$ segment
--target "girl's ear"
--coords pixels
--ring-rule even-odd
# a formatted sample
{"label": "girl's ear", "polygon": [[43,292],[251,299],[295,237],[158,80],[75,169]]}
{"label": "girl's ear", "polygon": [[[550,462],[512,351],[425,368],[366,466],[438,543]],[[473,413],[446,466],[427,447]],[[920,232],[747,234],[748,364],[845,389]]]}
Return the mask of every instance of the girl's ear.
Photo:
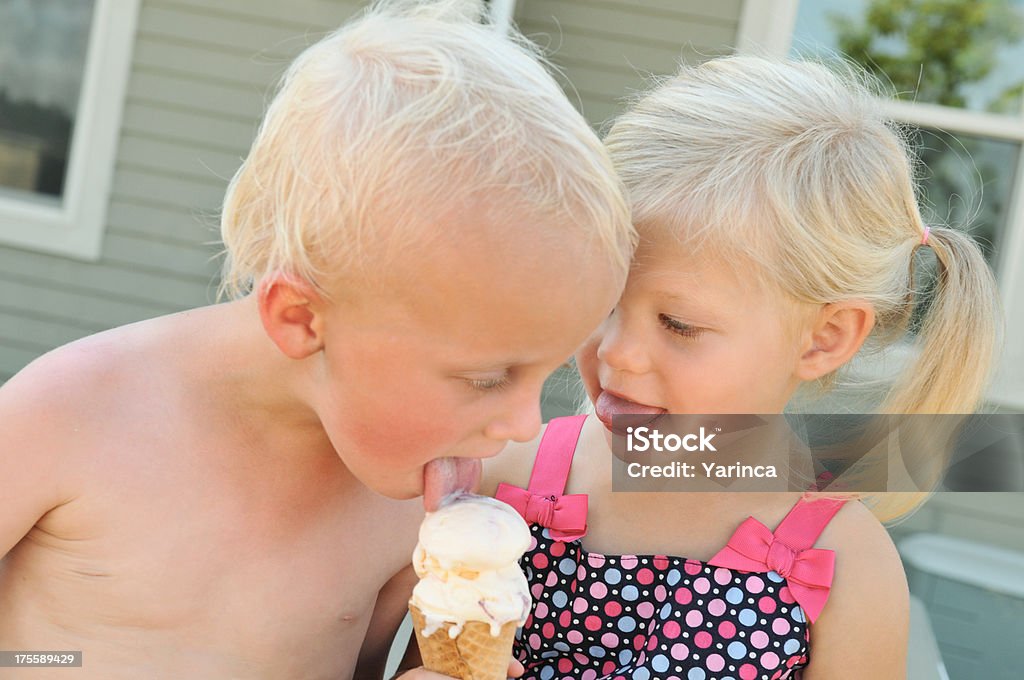
{"label": "girl's ear", "polygon": [[295,359],[305,359],[323,348],[323,324],[321,298],[312,285],[294,276],[276,271],[262,279],[257,290],[257,301],[262,324],[269,338],[286,356]]}
{"label": "girl's ear", "polygon": [[848,362],[860,349],[875,323],[874,307],[866,301],[853,300],[839,303],[826,304],[821,309],[811,328],[809,339],[810,346],[799,358],[796,376],[803,381],[814,380],[830,373]]}

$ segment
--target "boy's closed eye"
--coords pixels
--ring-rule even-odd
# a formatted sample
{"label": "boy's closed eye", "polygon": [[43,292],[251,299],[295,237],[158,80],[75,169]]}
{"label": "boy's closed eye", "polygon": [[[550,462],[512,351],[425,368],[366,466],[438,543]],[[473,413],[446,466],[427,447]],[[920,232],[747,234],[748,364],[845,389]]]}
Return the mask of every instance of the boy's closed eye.
{"label": "boy's closed eye", "polygon": [[467,377],[463,378],[472,389],[485,392],[492,391],[499,391],[509,386],[512,381],[510,373],[508,370],[499,375],[490,377],[476,378]]}
{"label": "boy's closed eye", "polygon": [[448,375],[474,391],[483,392],[494,392],[502,390],[510,386],[514,381],[518,381],[523,368],[520,364],[512,362],[498,361],[491,363],[481,364],[471,367],[465,366],[460,370],[456,369]]}
{"label": "boy's closed eye", "polygon": [[665,314],[659,314],[659,320],[666,329],[680,336],[691,339],[695,339],[699,337],[704,333],[706,329],[701,327],[695,326],[685,323]]}

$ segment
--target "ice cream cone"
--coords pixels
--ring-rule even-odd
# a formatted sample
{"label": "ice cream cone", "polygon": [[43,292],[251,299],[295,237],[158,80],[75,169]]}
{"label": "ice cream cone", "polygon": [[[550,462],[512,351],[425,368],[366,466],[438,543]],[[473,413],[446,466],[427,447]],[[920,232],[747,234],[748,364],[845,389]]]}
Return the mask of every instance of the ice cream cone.
{"label": "ice cream cone", "polygon": [[511,651],[518,622],[512,621],[504,624],[497,636],[491,634],[491,625],[478,621],[467,621],[460,632],[452,639],[449,632],[453,624],[443,625],[428,636],[422,634],[428,625],[425,616],[415,605],[410,605],[410,611],[424,667],[429,670],[465,680],[506,680]]}
{"label": "ice cream cone", "polygon": [[427,669],[464,680],[506,680],[516,628],[527,619],[531,602],[528,585],[518,562],[531,540],[530,529],[513,508],[495,499],[461,494],[424,518],[412,563],[420,580],[414,588],[409,605],[424,665]]}

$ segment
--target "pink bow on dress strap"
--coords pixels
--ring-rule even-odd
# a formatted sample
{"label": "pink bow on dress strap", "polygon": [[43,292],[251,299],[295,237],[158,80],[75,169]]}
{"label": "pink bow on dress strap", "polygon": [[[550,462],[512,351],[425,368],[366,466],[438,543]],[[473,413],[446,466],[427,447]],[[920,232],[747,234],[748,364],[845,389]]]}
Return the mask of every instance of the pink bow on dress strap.
{"label": "pink bow on dress strap", "polygon": [[572,541],[583,537],[587,532],[586,520],[588,505],[588,498],[586,494],[554,495],[542,495],[504,483],[500,483],[494,497],[512,506],[529,524],[538,524],[549,529],[551,537],[560,541]]}
{"label": "pink bow on dress strap", "polygon": [[811,623],[817,619],[825,605],[833,578],[835,554],[832,550],[812,548],[796,550],[776,539],[775,535],[764,524],[749,516],[739,527],[723,549],[707,562],[711,565],[748,572],[762,572],[775,571],[787,580],[789,589]]}

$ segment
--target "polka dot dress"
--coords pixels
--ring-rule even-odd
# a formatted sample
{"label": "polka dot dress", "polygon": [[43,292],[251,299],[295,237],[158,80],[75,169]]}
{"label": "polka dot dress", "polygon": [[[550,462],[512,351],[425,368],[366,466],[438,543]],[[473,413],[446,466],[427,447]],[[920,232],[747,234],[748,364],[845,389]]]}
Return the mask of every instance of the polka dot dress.
{"label": "polka dot dress", "polygon": [[698,561],[666,556],[603,555],[585,552],[580,541],[564,542],[551,539],[549,529],[534,524],[532,546],[521,561],[534,599],[534,609],[517,636],[514,653],[527,669],[526,678],[595,680],[599,678],[718,680],[775,680],[799,677],[799,671],[808,661],[809,636],[802,609],[796,604],[784,579],[776,573],[750,574],[707,565]]}
{"label": "polka dot dress", "polygon": [[[580,679],[679,680],[779,680],[798,677],[809,661],[810,642],[806,611],[819,613],[831,581],[831,551],[809,549],[842,502],[798,502],[773,533],[751,517],[735,532],[736,546],[747,549],[753,534],[767,555],[762,563],[738,553],[740,568],[728,568],[690,559],[661,555],[604,555],[585,551],[581,539],[585,531],[586,495],[563,495],[575,447],[585,416],[552,419],[541,442],[528,490],[501,483],[495,496],[516,508],[531,526],[532,542],[521,561],[533,599],[532,612],[518,633],[513,653],[526,669],[524,678],[546,680]],[[820,583],[815,609],[805,611],[793,591],[807,592],[807,582],[789,580],[805,553],[816,553],[809,562],[827,557],[826,583]],[[734,549],[734,540],[709,562],[721,563],[721,556]]]}

